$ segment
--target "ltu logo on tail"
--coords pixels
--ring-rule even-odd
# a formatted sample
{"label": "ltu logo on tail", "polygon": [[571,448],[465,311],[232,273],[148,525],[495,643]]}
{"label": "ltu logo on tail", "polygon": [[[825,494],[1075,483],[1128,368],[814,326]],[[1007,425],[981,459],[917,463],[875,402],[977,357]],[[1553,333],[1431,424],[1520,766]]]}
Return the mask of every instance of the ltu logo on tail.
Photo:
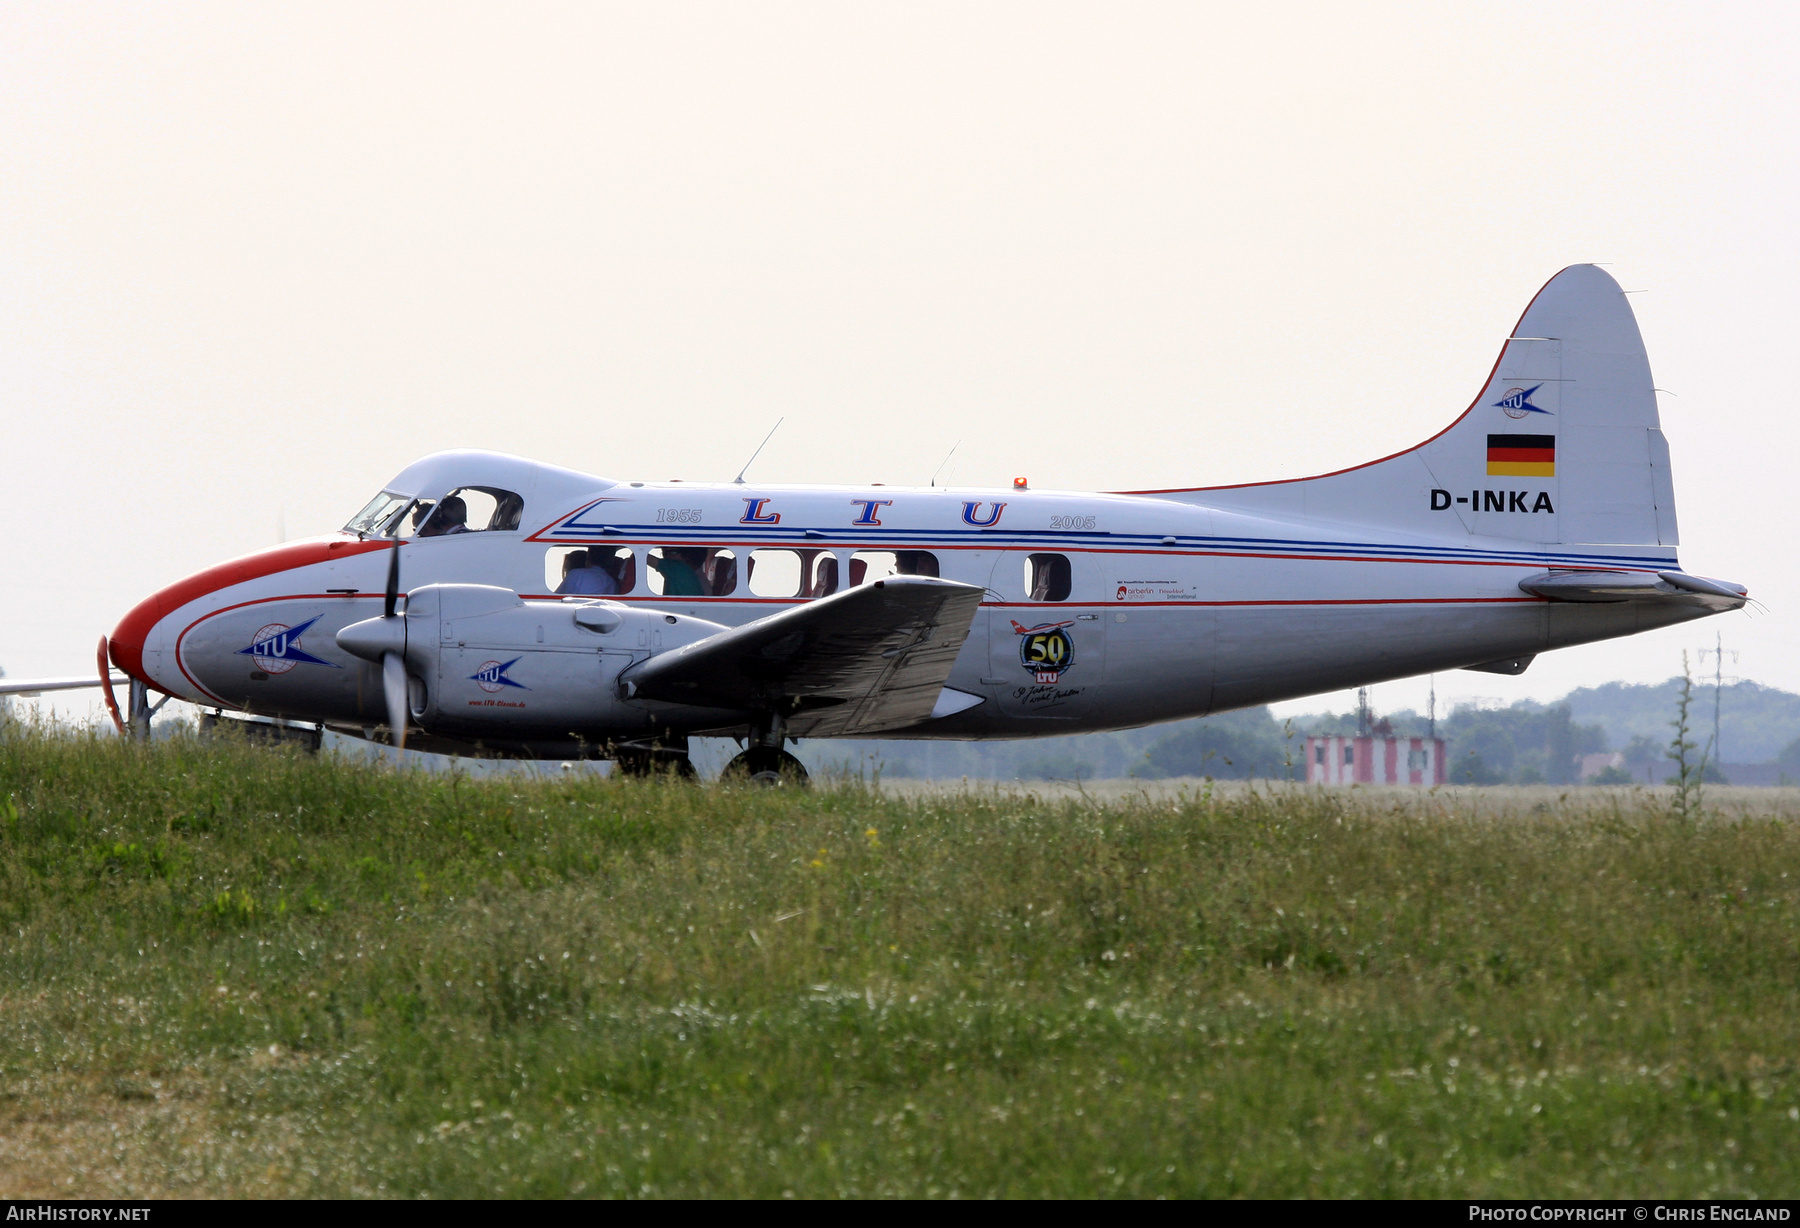
{"label": "ltu logo on tail", "polygon": [[1516,420],[1524,418],[1528,412],[1554,416],[1548,411],[1531,403],[1530,398],[1542,388],[1541,383],[1528,389],[1510,388],[1502,399],[1494,403],[1495,407],[1502,408],[1508,417]]}
{"label": "ltu logo on tail", "polygon": [[488,661],[481,666],[475,674],[468,676],[470,680],[476,681],[482,690],[490,694],[496,693],[507,687],[522,689],[530,689],[506,676],[506,671],[523,658],[515,658],[507,662]]}

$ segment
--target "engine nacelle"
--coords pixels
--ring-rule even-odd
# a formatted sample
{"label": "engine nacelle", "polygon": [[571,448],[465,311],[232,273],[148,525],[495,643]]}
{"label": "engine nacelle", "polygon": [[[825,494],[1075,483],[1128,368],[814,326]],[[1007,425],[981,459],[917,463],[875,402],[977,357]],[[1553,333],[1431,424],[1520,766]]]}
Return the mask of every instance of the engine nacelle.
{"label": "engine nacelle", "polygon": [[482,585],[446,584],[420,587],[407,595],[404,618],[410,706],[413,719],[426,731],[448,737],[585,737],[594,740],[646,735],[729,717],[662,703],[622,698],[617,676],[634,663],[727,630],[723,624],[599,599],[525,600],[509,589]]}

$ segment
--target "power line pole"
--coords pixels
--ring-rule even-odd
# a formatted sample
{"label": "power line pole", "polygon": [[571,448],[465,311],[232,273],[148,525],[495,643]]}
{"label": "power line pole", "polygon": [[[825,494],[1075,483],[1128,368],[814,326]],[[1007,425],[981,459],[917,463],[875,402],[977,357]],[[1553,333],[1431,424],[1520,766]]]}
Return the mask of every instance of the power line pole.
{"label": "power line pole", "polygon": [[[1736,665],[1741,655],[1738,650],[1724,650],[1722,646],[1722,634],[1716,631],[1714,650],[1699,650],[1702,663],[1706,655],[1713,655],[1715,660],[1715,694],[1713,732],[1708,754],[1710,762],[1722,764],[1721,731],[1722,688],[1724,680],[1722,669],[1724,656],[1729,652]],[[1734,675],[1732,681],[1735,683],[1742,680]]]}

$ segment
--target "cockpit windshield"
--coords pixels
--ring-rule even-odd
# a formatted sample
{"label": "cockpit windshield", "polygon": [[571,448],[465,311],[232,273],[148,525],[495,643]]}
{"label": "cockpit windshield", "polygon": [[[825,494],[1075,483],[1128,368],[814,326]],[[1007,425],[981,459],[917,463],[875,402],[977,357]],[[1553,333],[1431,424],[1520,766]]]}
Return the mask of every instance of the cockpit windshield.
{"label": "cockpit windshield", "polygon": [[494,487],[462,486],[440,499],[418,499],[383,491],[346,525],[346,531],[375,536],[396,536],[402,538],[447,536],[492,531],[518,532],[525,502],[517,493]]}
{"label": "cockpit windshield", "polygon": [[380,534],[390,529],[390,521],[411,502],[411,497],[383,491],[367,504],[345,527],[345,531],[361,534]]}

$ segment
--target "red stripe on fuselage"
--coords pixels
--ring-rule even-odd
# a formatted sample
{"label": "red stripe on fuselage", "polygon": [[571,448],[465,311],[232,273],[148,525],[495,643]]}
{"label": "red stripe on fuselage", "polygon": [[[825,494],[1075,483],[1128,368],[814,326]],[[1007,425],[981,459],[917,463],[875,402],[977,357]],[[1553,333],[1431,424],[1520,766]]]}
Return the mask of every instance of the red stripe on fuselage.
{"label": "red stripe on fuselage", "polygon": [[221,589],[285,571],[368,552],[393,548],[387,540],[362,540],[346,537],[334,541],[312,540],[284,544],[222,563],[194,574],[151,595],[130,610],[110,637],[111,660],[120,670],[149,685],[156,685],[144,671],[142,652],[149,633],[163,617],[192,602]]}

